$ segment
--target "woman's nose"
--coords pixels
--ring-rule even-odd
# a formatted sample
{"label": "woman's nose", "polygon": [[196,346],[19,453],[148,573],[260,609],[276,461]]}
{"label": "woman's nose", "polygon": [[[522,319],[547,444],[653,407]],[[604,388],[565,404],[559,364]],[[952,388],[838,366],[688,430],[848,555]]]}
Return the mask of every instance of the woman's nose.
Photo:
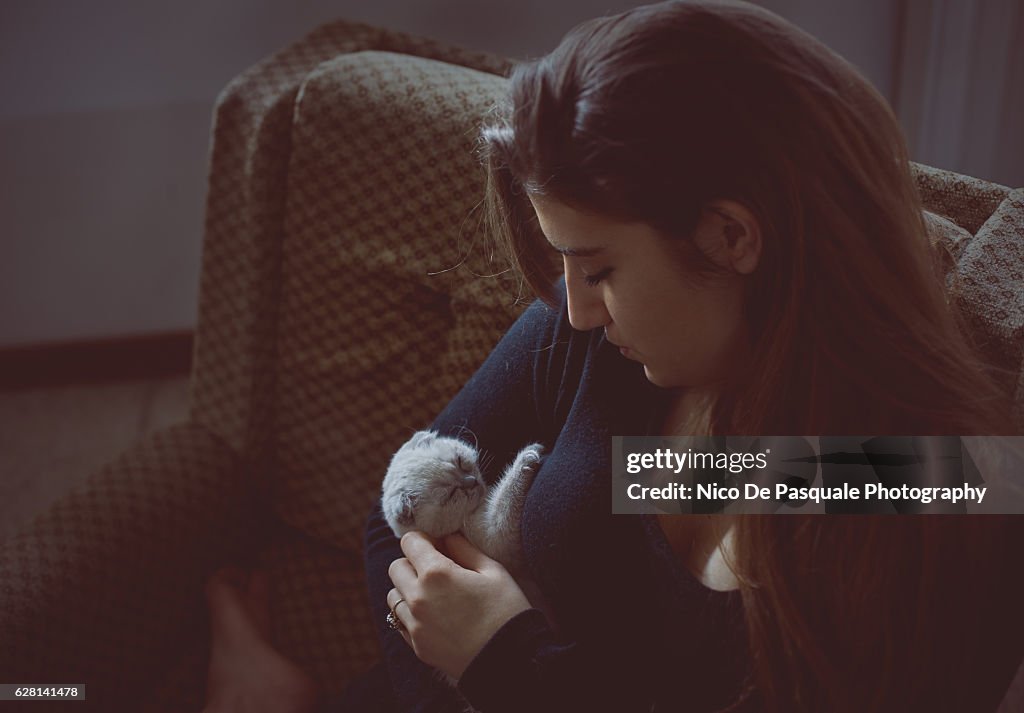
{"label": "woman's nose", "polygon": [[606,325],[610,320],[604,301],[602,290],[598,287],[591,287],[585,284],[581,276],[566,276],[568,315],[571,326],[576,330],[585,331]]}

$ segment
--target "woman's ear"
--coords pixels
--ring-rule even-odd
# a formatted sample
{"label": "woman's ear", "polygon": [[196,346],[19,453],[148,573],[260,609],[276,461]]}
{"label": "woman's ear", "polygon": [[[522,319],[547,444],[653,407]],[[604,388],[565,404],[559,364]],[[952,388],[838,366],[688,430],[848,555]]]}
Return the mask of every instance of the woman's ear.
{"label": "woman's ear", "polygon": [[751,274],[758,266],[763,245],[759,223],[751,211],[736,201],[721,200],[713,202],[707,208],[714,216],[716,222],[715,233],[718,237],[718,249],[725,263],[739,274]]}

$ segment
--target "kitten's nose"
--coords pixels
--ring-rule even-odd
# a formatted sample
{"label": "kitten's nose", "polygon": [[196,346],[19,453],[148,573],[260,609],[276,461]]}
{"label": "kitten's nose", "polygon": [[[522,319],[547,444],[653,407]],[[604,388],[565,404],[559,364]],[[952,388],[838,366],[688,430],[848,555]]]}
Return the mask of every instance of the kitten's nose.
{"label": "kitten's nose", "polygon": [[477,477],[470,475],[461,477],[461,483],[460,487],[466,489],[471,489],[475,487],[478,483]]}

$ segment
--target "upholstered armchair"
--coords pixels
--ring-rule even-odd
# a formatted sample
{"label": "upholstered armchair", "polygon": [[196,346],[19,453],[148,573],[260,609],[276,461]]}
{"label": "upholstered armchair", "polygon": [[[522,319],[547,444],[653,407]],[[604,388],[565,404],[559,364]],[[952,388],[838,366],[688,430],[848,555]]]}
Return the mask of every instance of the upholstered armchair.
{"label": "upholstered armchair", "polygon": [[[198,325],[187,421],[154,434],[90,477],[0,547],[0,681],[84,683],[88,699],[75,710],[197,711],[202,707],[209,636],[202,584],[224,562],[258,563],[271,572],[274,636],[280,649],[312,674],[325,692],[336,693],[380,656],[366,601],[361,549],[363,527],[391,453],[414,429],[425,426],[470,375],[528,300],[501,261],[492,261],[480,224],[483,173],[473,154],[480,119],[505,87],[506,60],[356,23],[336,22],[320,28],[232,80],[217,100],[213,126]],[[923,166],[914,166],[935,241],[942,245],[985,354],[1006,370],[1005,384],[1024,402],[1021,372],[1024,331],[1024,192]]]}

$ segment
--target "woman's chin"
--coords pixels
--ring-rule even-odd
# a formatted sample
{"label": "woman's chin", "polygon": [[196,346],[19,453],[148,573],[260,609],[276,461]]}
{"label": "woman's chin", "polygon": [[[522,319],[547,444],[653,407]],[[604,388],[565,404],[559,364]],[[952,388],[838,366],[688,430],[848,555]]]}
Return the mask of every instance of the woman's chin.
{"label": "woman's chin", "polygon": [[644,372],[647,379],[656,386],[664,388],[671,388],[678,385],[673,379],[667,378],[667,376],[651,369],[647,364],[644,364]]}
{"label": "woman's chin", "polygon": [[653,369],[648,365],[644,363],[644,373],[649,382],[658,387],[668,389],[688,389],[693,387],[696,382],[693,380],[685,378],[678,373],[668,372],[661,370]]}

